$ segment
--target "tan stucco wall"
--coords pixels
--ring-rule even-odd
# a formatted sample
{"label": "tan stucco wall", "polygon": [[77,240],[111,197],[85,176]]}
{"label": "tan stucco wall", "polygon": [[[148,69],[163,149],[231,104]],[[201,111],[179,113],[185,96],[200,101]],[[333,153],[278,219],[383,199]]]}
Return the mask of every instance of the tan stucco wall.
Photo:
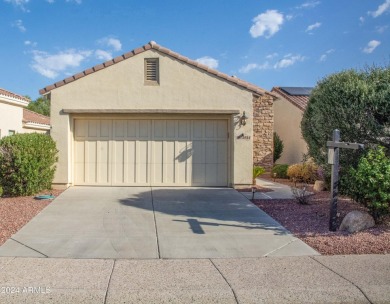
{"label": "tan stucco wall", "polygon": [[34,128],[29,128],[25,126],[23,126],[23,133],[33,133],[46,134],[50,134],[50,131],[49,130],[45,130]]}
{"label": "tan stucco wall", "polygon": [[[232,117],[230,133],[231,140],[231,156],[235,167],[230,168],[230,178],[231,184],[250,184],[252,173],[252,151],[253,145],[251,139],[237,139],[238,135],[243,134],[252,137],[252,119],[253,115],[252,102],[252,93],[213,76],[154,50],[149,50],[140,54],[51,91],[51,121],[52,125],[51,134],[56,142],[59,153],[59,161],[54,181],[55,184],[73,184],[72,175],[73,167],[72,153],[73,136],[71,132],[72,124],[72,116],[61,111],[65,109],[156,109],[209,110],[234,110],[245,111],[249,118],[245,127],[237,124],[238,117]],[[144,86],[144,58],[159,58],[160,66],[160,86]]]}
{"label": "tan stucco wall", "polygon": [[17,133],[24,133],[22,126],[23,112],[23,108],[18,106],[5,103],[4,103],[0,101],[0,123],[1,137],[8,136],[8,134],[9,130],[13,130]]}
{"label": "tan stucco wall", "polygon": [[284,149],[280,159],[275,163],[284,164],[292,164],[302,162],[303,154],[307,153],[307,145],[302,137],[300,124],[302,119],[303,111],[288,101],[281,97],[274,102],[274,129],[283,141],[284,145]]}

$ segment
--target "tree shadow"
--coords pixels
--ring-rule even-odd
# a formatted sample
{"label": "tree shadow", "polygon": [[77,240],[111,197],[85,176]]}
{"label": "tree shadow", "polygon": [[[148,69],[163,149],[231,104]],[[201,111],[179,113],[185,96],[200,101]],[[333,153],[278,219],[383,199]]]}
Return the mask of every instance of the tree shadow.
{"label": "tree shadow", "polygon": [[[275,220],[235,190],[226,188],[152,188],[152,193],[150,197],[150,190],[141,192],[131,197],[120,199],[119,201],[122,205],[152,211],[157,215],[168,215],[172,216],[171,222],[181,223],[188,223],[188,228],[195,234],[207,234],[205,227],[219,227],[222,229],[236,228],[238,230],[258,231],[260,233],[265,231],[269,231],[276,235],[287,235],[291,233],[283,227]],[[228,230],[234,233],[233,229]]]}

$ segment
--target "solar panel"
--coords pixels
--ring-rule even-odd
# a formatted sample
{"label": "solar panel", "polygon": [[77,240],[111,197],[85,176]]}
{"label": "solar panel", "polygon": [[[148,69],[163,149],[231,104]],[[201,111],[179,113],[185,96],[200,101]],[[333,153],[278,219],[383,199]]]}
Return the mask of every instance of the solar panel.
{"label": "solar panel", "polygon": [[284,91],[286,93],[292,96],[308,96],[312,93],[310,92],[314,89],[311,87],[280,87],[280,89]]}

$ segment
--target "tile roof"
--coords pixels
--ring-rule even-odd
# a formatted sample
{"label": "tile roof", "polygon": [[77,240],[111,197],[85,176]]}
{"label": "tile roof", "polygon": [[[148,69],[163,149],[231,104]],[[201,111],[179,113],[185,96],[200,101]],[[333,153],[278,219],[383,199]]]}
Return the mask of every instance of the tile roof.
{"label": "tile roof", "polygon": [[[283,90],[283,87],[273,87],[271,91],[272,92],[284,98],[303,111],[304,111],[308,103],[309,99],[310,96],[305,94],[306,95],[301,95],[293,94],[295,95],[290,94],[285,90]],[[297,87],[296,88],[298,92],[301,88]],[[307,90],[309,88],[303,88]]]}
{"label": "tile roof", "polygon": [[40,114],[37,113],[24,108],[23,111],[23,122],[26,123],[33,123],[46,125],[50,125],[50,117]]}
{"label": "tile roof", "polygon": [[0,95],[1,95],[9,97],[23,101],[28,102],[32,101],[31,100],[23,96],[16,94],[4,89],[0,88]]}
{"label": "tile roof", "polygon": [[62,86],[93,73],[117,63],[144,52],[148,50],[153,49],[159,52],[169,56],[175,59],[207,72],[221,79],[229,82],[252,92],[253,93],[260,95],[268,94],[276,98],[276,96],[269,92],[257,86],[242,80],[241,80],[234,76],[230,76],[226,74],[220,72],[207,66],[197,62],[179,54],[159,45],[156,42],[152,41],[147,44],[139,48],[133,50],[120,56],[114,58],[101,64],[95,66],[84,71],[69,77],[46,87],[40,90],[39,93],[43,95],[49,92],[54,89]]}

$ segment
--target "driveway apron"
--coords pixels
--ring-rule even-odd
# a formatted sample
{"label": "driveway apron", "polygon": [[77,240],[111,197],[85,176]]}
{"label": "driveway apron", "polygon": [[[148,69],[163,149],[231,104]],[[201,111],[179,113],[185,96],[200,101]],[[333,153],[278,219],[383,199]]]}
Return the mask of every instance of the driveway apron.
{"label": "driveway apron", "polygon": [[295,237],[277,222],[250,202],[247,198],[233,189],[221,188],[178,188],[134,187],[71,187],[64,192],[47,207],[0,247],[0,256],[51,257],[82,258],[134,258],[138,259],[175,258],[214,258],[313,255],[318,253]]}

